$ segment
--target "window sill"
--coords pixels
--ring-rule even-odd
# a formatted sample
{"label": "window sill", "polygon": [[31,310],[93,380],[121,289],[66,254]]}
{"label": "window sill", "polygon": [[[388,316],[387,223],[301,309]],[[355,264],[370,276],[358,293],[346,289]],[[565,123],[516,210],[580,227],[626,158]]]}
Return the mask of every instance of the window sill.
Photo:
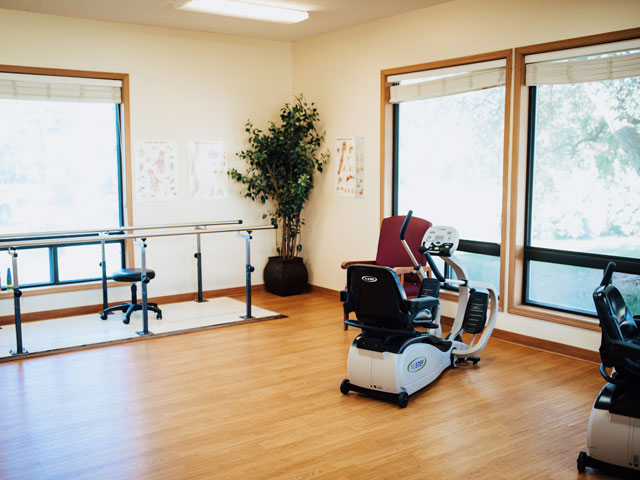
{"label": "window sill", "polygon": [[597,319],[582,315],[563,312],[558,312],[538,307],[519,304],[521,305],[510,305],[508,308],[508,313],[551,322],[585,329],[595,331],[600,331],[599,323]]}
{"label": "window sill", "polygon": [[[26,297],[59,293],[70,292],[94,290],[102,288],[102,281],[93,281],[95,282],[80,283],[76,284],[25,288],[21,289],[23,297]],[[0,294],[0,300],[5,299],[13,298],[13,292],[4,290]],[[123,286],[124,284],[117,282],[111,281],[107,282],[107,288],[119,286]]]}

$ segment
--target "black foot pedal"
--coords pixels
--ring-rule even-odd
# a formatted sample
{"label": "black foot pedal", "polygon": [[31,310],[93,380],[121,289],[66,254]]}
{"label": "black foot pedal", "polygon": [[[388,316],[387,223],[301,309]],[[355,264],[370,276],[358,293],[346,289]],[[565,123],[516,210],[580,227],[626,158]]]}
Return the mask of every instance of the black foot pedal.
{"label": "black foot pedal", "polygon": [[485,292],[480,292],[472,289],[470,293],[463,320],[463,328],[465,332],[470,333],[474,335],[482,331],[486,323],[489,298],[489,294]]}
{"label": "black foot pedal", "polygon": [[465,357],[462,359],[460,359],[464,362],[472,362],[474,366],[475,365],[480,361],[480,357],[474,356],[468,356],[470,357]]}
{"label": "black foot pedal", "polygon": [[423,279],[419,290],[418,297],[424,297],[428,296],[438,298],[440,287],[440,282],[435,278],[426,278]]}

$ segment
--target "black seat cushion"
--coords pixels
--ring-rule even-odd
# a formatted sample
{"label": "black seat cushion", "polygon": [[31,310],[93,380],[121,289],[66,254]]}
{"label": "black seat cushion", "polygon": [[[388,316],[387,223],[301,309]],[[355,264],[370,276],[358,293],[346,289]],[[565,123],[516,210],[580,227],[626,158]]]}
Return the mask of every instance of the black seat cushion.
{"label": "black seat cushion", "polygon": [[[141,269],[134,268],[132,269],[122,269],[117,271],[113,273],[112,280],[120,282],[132,283],[139,282],[141,278]],[[154,270],[150,269],[146,269],[146,274],[149,279],[153,279],[155,276]]]}

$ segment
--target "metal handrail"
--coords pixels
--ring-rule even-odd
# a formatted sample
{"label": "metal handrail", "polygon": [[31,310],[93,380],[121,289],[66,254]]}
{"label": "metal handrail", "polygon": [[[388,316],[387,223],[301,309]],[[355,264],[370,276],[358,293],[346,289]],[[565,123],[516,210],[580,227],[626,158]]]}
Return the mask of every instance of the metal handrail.
{"label": "metal handrail", "polygon": [[68,230],[58,231],[30,232],[7,234],[0,235],[0,242],[4,239],[12,240],[19,239],[37,237],[43,237],[70,236],[86,234],[94,234],[115,233],[123,231],[131,231],[157,229],[174,228],[202,227],[235,224],[242,224],[243,220],[229,220],[227,221],[206,222],[196,223],[191,223],[164,225],[131,226],[111,227],[96,229]]}
{"label": "metal handrail", "polygon": [[270,225],[261,225],[259,226],[248,226],[210,230],[203,230],[183,232],[151,233],[129,234],[123,234],[98,237],[93,236],[89,237],[76,237],[69,239],[62,238],[58,239],[42,240],[4,241],[0,241],[0,250],[7,250],[13,248],[38,246],[92,243],[100,242],[104,240],[113,241],[129,239],[134,239],[160,237],[179,236],[199,234],[250,231],[274,229],[277,227]]}

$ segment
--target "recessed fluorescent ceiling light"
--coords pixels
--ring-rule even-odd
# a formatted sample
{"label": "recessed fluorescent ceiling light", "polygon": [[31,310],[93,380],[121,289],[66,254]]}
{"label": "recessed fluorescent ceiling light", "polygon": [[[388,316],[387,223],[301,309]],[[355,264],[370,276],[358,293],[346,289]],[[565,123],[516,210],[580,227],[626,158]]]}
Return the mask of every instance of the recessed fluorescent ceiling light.
{"label": "recessed fluorescent ceiling light", "polygon": [[281,23],[295,23],[308,19],[308,12],[302,11],[258,4],[250,3],[242,1],[226,0],[178,0],[174,2],[174,8],[220,15],[253,19]]}

